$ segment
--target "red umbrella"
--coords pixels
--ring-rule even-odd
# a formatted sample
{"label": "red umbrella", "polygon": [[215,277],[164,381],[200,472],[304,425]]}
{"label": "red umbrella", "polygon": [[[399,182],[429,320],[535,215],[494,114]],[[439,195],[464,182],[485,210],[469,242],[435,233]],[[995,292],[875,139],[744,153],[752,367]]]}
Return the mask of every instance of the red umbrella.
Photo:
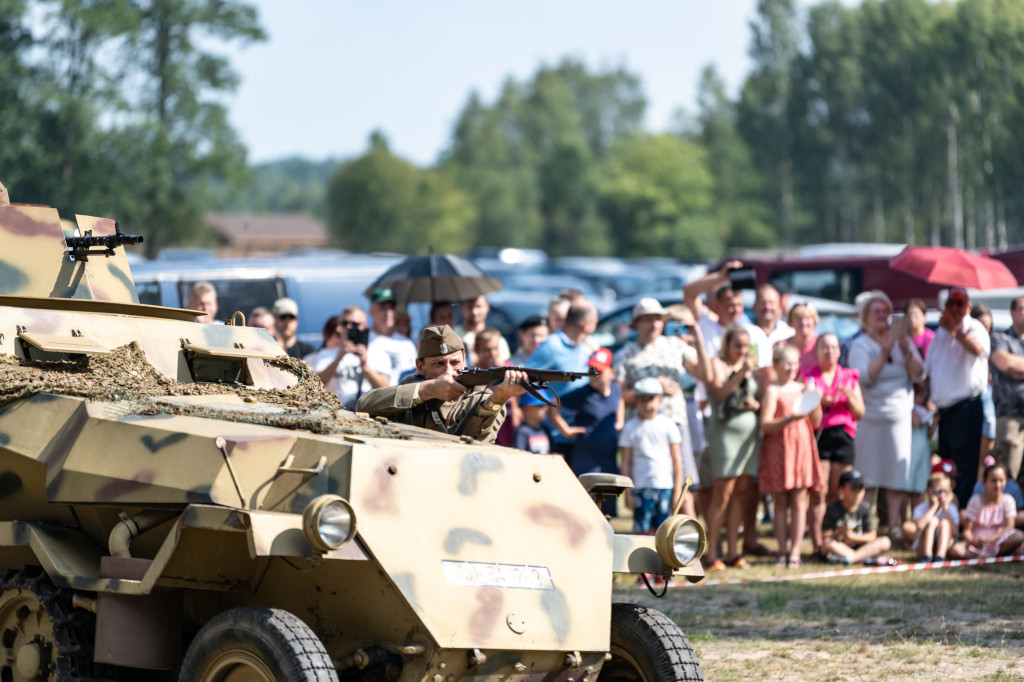
{"label": "red umbrella", "polygon": [[908,246],[890,261],[891,268],[919,278],[931,283],[977,289],[1012,288],[1018,286],[1016,278],[1004,263],[989,257],[949,247]]}

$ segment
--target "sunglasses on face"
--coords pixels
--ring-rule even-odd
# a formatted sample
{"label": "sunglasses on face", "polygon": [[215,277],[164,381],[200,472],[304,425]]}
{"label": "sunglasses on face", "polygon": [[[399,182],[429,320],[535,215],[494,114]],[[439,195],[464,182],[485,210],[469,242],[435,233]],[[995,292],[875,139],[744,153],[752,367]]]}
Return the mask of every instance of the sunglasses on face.
{"label": "sunglasses on face", "polygon": [[338,323],[337,327],[340,328],[350,329],[354,329],[359,327],[359,323],[354,321],[342,321]]}
{"label": "sunglasses on face", "polygon": [[298,318],[294,315],[290,314],[288,314],[277,315],[277,319],[282,320],[288,321],[292,320],[296,320]]}

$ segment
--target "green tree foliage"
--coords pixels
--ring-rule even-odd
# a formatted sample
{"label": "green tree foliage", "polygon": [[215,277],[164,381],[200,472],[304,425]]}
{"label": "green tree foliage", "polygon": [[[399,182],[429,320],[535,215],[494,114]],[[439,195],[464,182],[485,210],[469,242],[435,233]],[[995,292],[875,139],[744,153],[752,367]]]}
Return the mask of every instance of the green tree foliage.
{"label": "green tree foliage", "polygon": [[713,229],[712,202],[713,177],[710,171],[706,151],[697,143],[669,134],[655,136],[641,135],[621,140],[613,146],[600,171],[599,208],[601,215],[608,221],[614,244],[612,252],[619,256],[636,257],[659,255],[691,260],[716,256],[722,251],[721,233]]}
{"label": "green tree foliage", "polygon": [[328,224],[335,238],[343,247],[355,250],[406,252],[431,249],[435,252],[460,252],[466,248],[465,235],[469,223],[475,219],[475,210],[469,199],[456,185],[449,173],[438,170],[422,171],[411,163],[392,154],[383,135],[376,131],[370,138],[370,148],[363,156],[340,165],[332,176],[328,190]]}
{"label": "green tree foliage", "polygon": [[221,181],[213,186],[214,195],[213,206],[216,210],[234,212],[279,213],[297,212],[306,213],[321,219],[327,219],[326,192],[328,182],[340,163],[336,160],[313,161],[297,157],[292,157],[250,166],[251,180],[241,190]]}
{"label": "green tree foliage", "polygon": [[126,230],[144,233],[150,253],[168,243],[201,237],[211,189],[218,183],[239,183],[246,175],[245,150],[229,124],[221,96],[238,82],[226,59],[213,50],[227,42],[247,42],[264,38],[253,6],[233,0],[39,0],[29,5],[15,0],[0,0],[0,56],[4,69],[3,87],[17,92],[15,110],[2,112],[4,140],[0,153],[6,178],[17,201],[54,204],[65,214],[72,211],[116,216]]}

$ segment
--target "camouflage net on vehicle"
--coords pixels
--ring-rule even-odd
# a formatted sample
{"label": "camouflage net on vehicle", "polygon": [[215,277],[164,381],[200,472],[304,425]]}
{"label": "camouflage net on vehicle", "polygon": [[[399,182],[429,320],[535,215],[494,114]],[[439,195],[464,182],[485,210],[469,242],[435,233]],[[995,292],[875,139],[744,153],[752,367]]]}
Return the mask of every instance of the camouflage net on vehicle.
{"label": "camouflage net on vehicle", "polygon": [[[163,375],[150,364],[135,341],[102,355],[84,356],[74,361],[31,361],[0,353],[0,407],[39,393],[47,393],[82,397],[101,402],[119,403],[125,416],[167,414],[202,417],[308,431],[320,434],[344,434],[399,438],[407,437],[393,427],[349,413],[338,414],[342,407],[336,395],[325,388],[318,375],[303,361],[286,356],[266,360],[269,364],[295,376],[297,381],[293,387],[281,390],[209,383],[182,383]],[[163,397],[217,395],[237,395],[246,403],[269,405],[277,408],[259,410],[233,409],[231,405],[198,405],[159,400]]]}

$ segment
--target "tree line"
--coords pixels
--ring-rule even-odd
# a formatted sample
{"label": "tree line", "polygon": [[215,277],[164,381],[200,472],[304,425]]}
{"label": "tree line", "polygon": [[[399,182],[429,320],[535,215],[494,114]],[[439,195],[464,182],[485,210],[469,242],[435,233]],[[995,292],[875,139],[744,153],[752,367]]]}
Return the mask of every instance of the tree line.
{"label": "tree line", "polygon": [[759,0],[750,29],[751,70],[734,98],[712,65],[702,70],[695,112],[680,112],[669,132],[645,130],[646,99],[640,77],[623,67],[592,69],[573,58],[541,67],[527,80],[507,79],[492,102],[470,92],[437,162],[423,168],[393,153],[383,132],[375,132],[361,156],[337,162],[293,159],[247,168],[244,147],[228,123],[221,96],[238,82],[229,63],[205,46],[264,39],[255,9],[241,1],[223,0],[0,0],[0,171],[17,201],[51,203],[64,210],[117,216],[126,230],[143,231],[152,247],[202,239],[202,217],[208,210],[303,210],[325,218],[338,245],[356,250],[457,251],[484,245],[539,247],[554,255],[670,256],[686,260],[712,258],[738,247],[764,248],[825,241],[888,241],[992,248],[1023,240],[1024,206],[1015,191],[1024,172],[1024,140],[1016,134],[1024,120],[1024,4],[1019,0],[866,0],[853,8],[831,0],[800,11],[793,0]]}

